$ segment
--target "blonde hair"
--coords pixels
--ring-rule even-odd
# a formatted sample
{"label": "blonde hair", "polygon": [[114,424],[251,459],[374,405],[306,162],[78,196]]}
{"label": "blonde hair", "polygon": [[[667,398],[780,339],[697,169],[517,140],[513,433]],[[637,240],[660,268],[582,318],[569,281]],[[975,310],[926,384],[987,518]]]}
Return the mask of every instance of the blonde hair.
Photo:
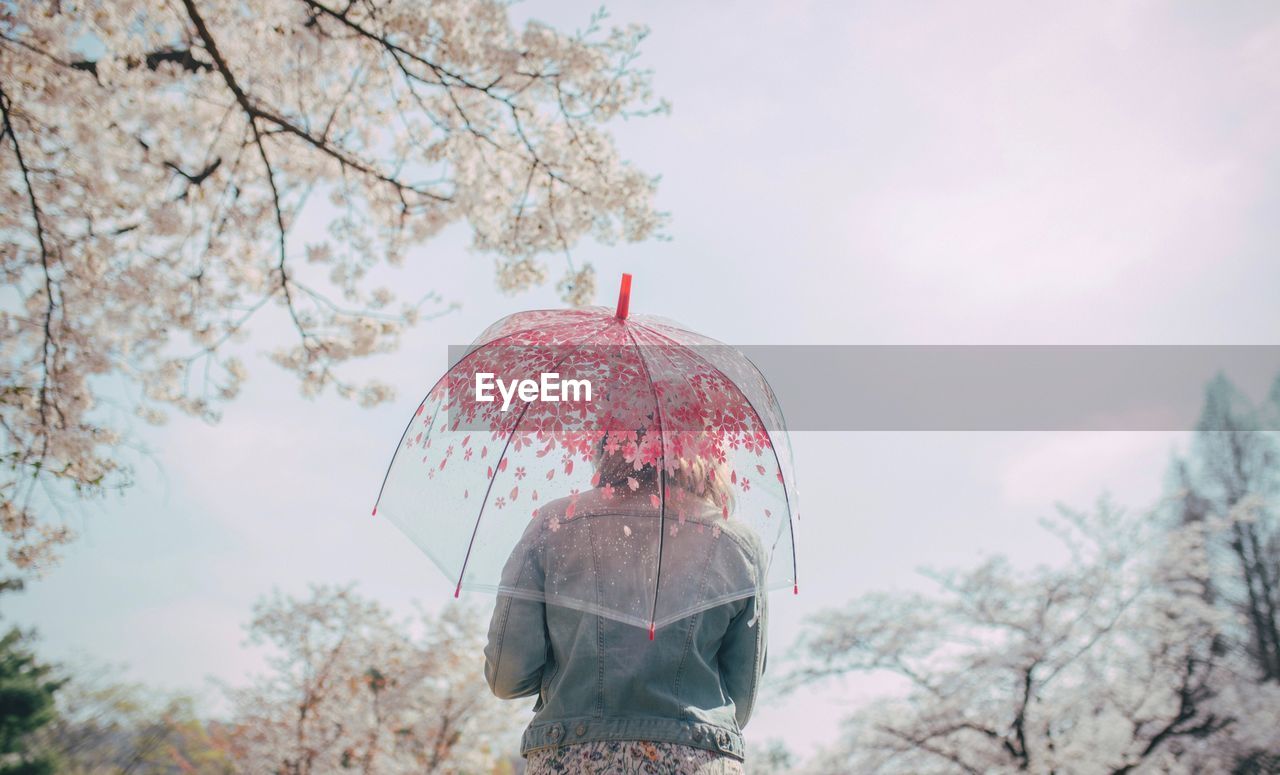
{"label": "blonde hair", "polygon": [[[735,506],[729,466],[723,461],[713,460],[701,455],[695,456],[680,455],[669,461],[665,482],[668,499],[679,509],[692,497],[717,506],[727,516]],[[639,485],[636,489],[658,489],[658,469],[651,463],[636,464],[634,445],[638,445],[645,435],[645,430],[635,432],[635,440],[629,439],[623,444],[615,444],[615,451],[608,452],[609,438],[608,433],[597,443],[593,463],[597,476],[596,487],[630,488],[631,479]],[[634,462],[626,460],[628,449],[632,452]]]}

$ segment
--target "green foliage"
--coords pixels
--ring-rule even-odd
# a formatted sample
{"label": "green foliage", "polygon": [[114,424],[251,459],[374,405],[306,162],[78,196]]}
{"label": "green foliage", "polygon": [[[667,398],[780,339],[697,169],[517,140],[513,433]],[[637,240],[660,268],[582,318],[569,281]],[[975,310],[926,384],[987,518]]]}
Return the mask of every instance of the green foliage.
{"label": "green foliage", "polygon": [[28,635],[14,627],[0,641],[0,763],[0,775],[44,775],[58,770],[58,761],[51,753],[39,751],[32,743],[32,735],[56,720],[55,694],[63,683],[52,675],[52,667],[38,662],[35,656],[27,647]]}

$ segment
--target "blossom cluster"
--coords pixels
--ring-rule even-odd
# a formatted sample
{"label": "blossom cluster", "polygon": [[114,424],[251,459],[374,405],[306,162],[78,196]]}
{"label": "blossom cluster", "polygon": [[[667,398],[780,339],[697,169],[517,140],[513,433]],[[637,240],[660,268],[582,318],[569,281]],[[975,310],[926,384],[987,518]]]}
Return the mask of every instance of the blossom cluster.
{"label": "blossom cluster", "polygon": [[[333,386],[339,394],[371,405],[391,396],[385,385],[351,385],[336,369],[351,359],[391,350],[433,296],[397,302],[389,289],[369,286],[368,271],[380,261],[401,264],[412,248],[459,221],[471,228],[474,248],[497,256],[499,288],[512,292],[549,280],[539,255],[567,253],[581,238],[643,240],[659,231],[664,216],[653,207],[655,178],[623,161],[605,125],[613,118],[663,112],[646,71],[634,66],[644,28],[605,29],[599,16],[581,33],[567,34],[535,21],[517,29],[498,0],[336,3],[329,0],[72,0],[55,4],[18,0],[0,8],[0,269],[10,293],[0,312],[1,409],[8,477],[0,481],[11,562],[30,568],[50,541],[70,534],[42,529],[41,509],[56,508],[50,480],[84,495],[127,483],[127,467],[112,449],[123,428],[100,417],[105,398],[95,377],[124,376],[134,414],[161,423],[168,407],[215,422],[220,404],[236,397],[247,371],[227,348],[248,336],[249,324],[264,307],[278,309],[297,332],[295,343],[274,351],[272,360],[298,375],[308,396]],[[311,197],[337,211],[327,234],[308,235],[305,246],[289,232]],[[570,266],[559,287],[568,302],[585,304],[594,292],[591,268]]]}

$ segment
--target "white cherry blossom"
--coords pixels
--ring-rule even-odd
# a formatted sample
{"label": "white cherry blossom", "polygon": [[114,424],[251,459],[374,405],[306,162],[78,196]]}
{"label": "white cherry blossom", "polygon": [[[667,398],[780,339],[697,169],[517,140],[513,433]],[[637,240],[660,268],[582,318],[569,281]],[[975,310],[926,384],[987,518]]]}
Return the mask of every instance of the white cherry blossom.
{"label": "white cherry blossom", "polygon": [[[118,375],[137,390],[129,409],[146,422],[163,422],[168,407],[214,421],[248,374],[227,347],[244,339],[262,308],[275,304],[296,327],[297,341],[272,353],[273,361],[299,376],[305,396],[328,388],[369,406],[391,397],[385,384],[354,385],[339,373],[344,362],[395,348],[402,331],[443,306],[436,296],[402,299],[367,280],[380,260],[397,266],[450,224],[466,223],[476,248],[495,257],[499,288],[514,292],[551,280],[546,256],[563,256],[567,269],[559,288],[571,304],[591,302],[593,273],[568,261],[569,251],[581,238],[643,240],[659,232],[664,216],[653,207],[655,178],[623,161],[605,124],[612,119],[665,111],[635,59],[646,30],[637,26],[607,29],[602,13],[573,35],[534,21],[516,29],[496,0],[250,0],[18,0],[0,6],[0,266],[7,292],[0,308],[1,411],[6,467],[0,485],[9,561],[20,570],[40,569],[71,534],[54,524],[59,502],[128,484],[128,470],[115,448],[128,426],[104,414],[100,379]],[[312,200],[336,213],[326,234],[289,232]]]}

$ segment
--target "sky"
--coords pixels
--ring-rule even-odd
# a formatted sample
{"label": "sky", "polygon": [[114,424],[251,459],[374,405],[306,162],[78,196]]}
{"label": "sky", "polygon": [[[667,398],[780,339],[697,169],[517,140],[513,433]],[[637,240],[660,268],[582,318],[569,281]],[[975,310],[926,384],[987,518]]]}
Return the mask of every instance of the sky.
{"label": "sky", "polygon": [[[899,3],[897,2],[613,2],[613,22],[650,25],[641,60],[674,108],[669,116],[619,122],[614,131],[625,156],[662,177],[657,204],[671,213],[670,240],[618,246],[580,244],[573,258],[594,263],[600,278],[599,303],[612,304],[619,273],[634,273],[632,311],[665,315],[730,344],[1273,344],[1280,327],[1280,262],[1273,260],[1280,224],[1280,8],[1268,2]],[[4,602],[4,618],[39,629],[45,658],[120,665],[123,676],[197,694],[217,709],[217,680],[237,683],[262,666],[262,651],[244,646],[253,601],[275,589],[299,595],[315,582],[346,583],[406,614],[414,600],[433,610],[452,603],[452,586],[394,526],[368,516],[381,476],[408,415],[447,364],[447,346],[467,343],[490,322],[517,309],[559,306],[551,288],[506,297],[496,291],[491,258],[468,251],[466,228],[456,228],[410,253],[402,270],[387,270],[408,298],[433,290],[460,308],[409,333],[398,352],[359,363],[347,374],[394,384],[397,400],[369,411],[332,397],[302,399],[294,382],[257,353],[288,338],[287,321],[270,309],[259,321],[247,388],[216,427],[178,416],[161,428],[136,427],[138,484],[125,495],[88,505],[70,523],[82,534],[55,571]],[[1037,523],[1060,503],[1087,509],[1103,492],[1128,509],[1145,511],[1159,496],[1166,465],[1188,439],[1175,432],[805,433],[792,434],[804,515],[799,529],[801,595],[779,594],[772,608],[770,671],[781,674],[805,620],[870,590],[929,589],[920,568],[968,566],[998,552],[1028,565],[1058,558],[1054,541]],[[880,678],[853,677],[840,684],[779,698],[768,687],[747,738],[778,738],[802,754],[838,733],[840,716],[889,686]],[[526,0],[511,13],[569,29],[585,26],[597,3]],[[300,220],[295,235],[325,228],[316,215]],[[482,607],[493,601],[472,593],[463,601]],[[1241,385],[1257,397],[1266,385]]]}

